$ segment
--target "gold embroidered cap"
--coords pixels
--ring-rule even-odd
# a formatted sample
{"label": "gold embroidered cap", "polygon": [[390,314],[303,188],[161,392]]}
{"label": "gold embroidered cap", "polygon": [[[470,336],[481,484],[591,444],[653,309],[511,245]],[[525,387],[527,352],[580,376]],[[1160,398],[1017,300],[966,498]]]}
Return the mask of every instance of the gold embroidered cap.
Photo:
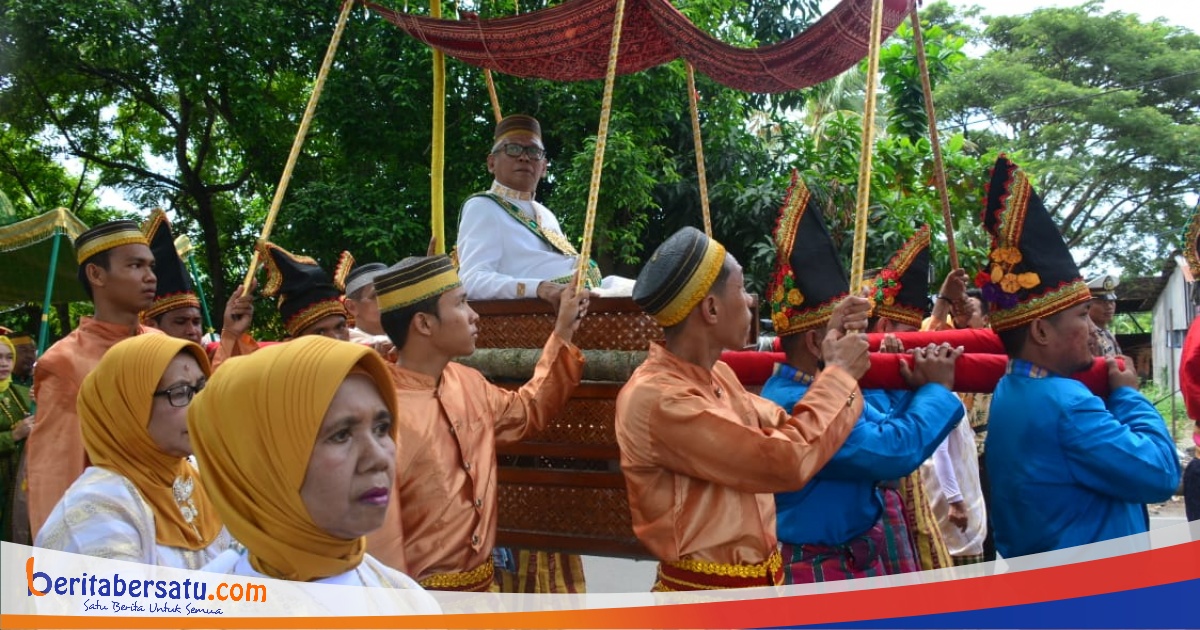
{"label": "gold embroidered cap", "polygon": [[439,255],[437,256],[413,257],[404,260],[375,277],[376,298],[381,314],[406,307],[431,297],[438,296],[461,285],[461,280],[449,256]]}
{"label": "gold embroidered cap", "polygon": [[773,237],[777,248],[776,266],[768,288],[768,298],[775,333],[781,337],[806,331],[823,325],[829,321],[834,307],[849,291],[849,282],[838,253],[825,225],[819,208],[798,172],[793,169],[791,185],[783,203]]}
{"label": "gold embroidered cap", "polygon": [[542,135],[539,121],[531,116],[523,114],[513,114],[503,118],[496,126],[494,133],[494,141],[497,142],[509,136],[519,133],[525,133],[532,134],[541,144],[541,139]]}
{"label": "gold embroidered cap", "polygon": [[262,293],[268,297],[279,296],[278,305],[286,330],[294,337],[319,320],[330,315],[347,315],[342,299],[345,279],[355,261],[349,252],[343,251],[339,258],[332,279],[311,257],[295,255],[272,243],[259,243],[260,254],[267,272],[267,277]]}
{"label": "gold embroidered cap", "polygon": [[712,286],[726,258],[726,251],[723,245],[693,227],[685,227],[675,233],[658,247],[637,277],[632,295],[634,301],[664,328],[679,324],[704,297]]}
{"label": "gold embroidered cap", "polygon": [[163,210],[155,208],[142,228],[155,259],[155,274],[157,278],[156,294],[153,304],[141,314],[143,319],[151,319],[175,309],[187,307],[200,308],[200,302],[195,292],[191,276],[176,247],[170,224]]}
{"label": "gold embroidered cap", "polygon": [[983,299],[989,303],[989,317],[992,328],[998,332],[1017,328],[1040,318],[1044,318],[1091,299],[1091,294],[1056,225],[1034,189],[1026,173],[1002,154],[994,165],[987,188],[983,224],[992,238],[988,268],[976,274],[975,283],[981,290]]}
{"label": "gold embroidered cap", "polygon": [[81,265],[95,255],[124,245],[133,244],[149,245],[148,241],[136,222],[128,220],[116,220],[102,223],[85,231],[76,238],[74,245],[76,252],[77,263]]}

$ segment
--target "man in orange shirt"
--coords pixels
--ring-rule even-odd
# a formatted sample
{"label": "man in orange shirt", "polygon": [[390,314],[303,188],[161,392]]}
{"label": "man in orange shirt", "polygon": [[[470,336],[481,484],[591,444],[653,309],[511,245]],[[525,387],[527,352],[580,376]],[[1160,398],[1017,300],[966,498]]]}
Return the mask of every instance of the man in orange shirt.
{"label": "man in orange shirt", "polygon": [[33,392],[37,405],[34,426],[26,444],[27,456],[28,502],[31,532],[34,538],[61,497],[87,466],[76,402],[79,387],[85,376],[93,370],[107,350],[118,342],[131,336],[155,331],[139,324],[139,313],[150,306],[155,298],[157,280],[154,270],[154,257],[142,232],[134,222],[121,220],[100,224],[81,234],[74,243],[79,267],[79,279],[94,305],[94,316],[82,318],[77,328],[50,348],[39,360]]}
{"label": "man in orange shirt", "polygon": [[844,443],[864,407],[857,381],[869,367],[866,339],[860,334],[845,334],[846,327],[861,331],[866,326],[867,299],[847,296],[834,310],[823,345],[826,367],[814,381],[807,395],[789,411],[744,389],[729,366],[719,360],[722,350],[742,348],[748,336],[753,304],[745,290],[742,268],[721,244],[693,228],[684,228],[662,243],[641,271],[632,298],[664,328],[665,342],[652,344],[647,358],[623,387],[616,404],[616,430],[635,534],[660,561],[655,591],[768,586],[783,583],[782,561],[777,545],[774,493],[801,489]]}
{"label": "man in orange shirt", "polygon": [[[554,331],[546,342],[532,378],[515,392],[492,385],[478,370],[452,362],[452,358],[473,354],[478,316],[467,303],[466,292],[450,259],[444,255],[407,259],[374,278],[382,325],[399,353],[398,365],[389,365],[399,399],[400,423],[396,492],[384,527],[368,537],[368,551],[381,561],[416,578],[424,587],[436,590],[499,591],[492,554],[495,543],[498,515],[496,446],[517,442],[539,431],[562,410],[582,378],[584,355],[571,341],[587,308],[590,291],[577,295],[572,284],[563,287]],[[580,557],[521,549],[522,574],[538,574],[535,585],[524,585],[524,592],[577,592],[585,587]]]}

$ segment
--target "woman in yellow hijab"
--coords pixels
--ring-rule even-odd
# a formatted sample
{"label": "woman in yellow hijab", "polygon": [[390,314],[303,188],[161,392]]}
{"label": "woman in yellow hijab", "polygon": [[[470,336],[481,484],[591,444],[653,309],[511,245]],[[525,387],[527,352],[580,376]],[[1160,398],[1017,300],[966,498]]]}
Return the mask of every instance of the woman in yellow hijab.
{"label": "woman in yellow hijab", "polygon": [[[382,526],[395,477],[397,428],[395,395],[383,360],[369,347],[312,335],[261,349],[251,355],[229,359],[220,368],[189,410],[188,422],[205,486],[228,529],[245,549],[228,550],[203,570],[211,572],[327,584],[399,588],[422,591],[414,580],[365,554],[365,535]],[[417,612],[438,612],[437,603],[423,590],[415,600]]]}
{"label": "woman in yellow hijab", "polygon": [[98,365],[81,383],[77,404],[83,439],[90,464],[57,505],[35,540],[35,546],[106,558],[180,568],[201,568],[232,544],[189,459],[192,451],[185,416],[194,394],[204,388],[210,369],[204,350],[192,342],[163,335],[140,335],[120,342],[107,351]]}
{"label": "woman in yellow hijab", "polygon": [[32,426],[31,406],[28,389],[12,382],[12,374],[16,359],[16,348],[8,336],[0,336],[0,540],[13,542],[11,509],[21,451]]}

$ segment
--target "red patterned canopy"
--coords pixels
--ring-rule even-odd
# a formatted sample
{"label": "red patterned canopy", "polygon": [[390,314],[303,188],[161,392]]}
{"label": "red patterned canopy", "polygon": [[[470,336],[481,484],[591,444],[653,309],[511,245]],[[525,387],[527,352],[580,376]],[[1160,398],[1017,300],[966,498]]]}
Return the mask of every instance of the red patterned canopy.
{"label": "red patterned canopy", "polygon": [[[682,57],[700,71],[723,85],[746,92],[777,93],[812,86],[842,73],[867,56],[872,0],[844,0],[814,25],[792,39],[777,44],[748,49],[727,45],[697,28],[667,0],[627,0],[616,73],[631,74]],[[487,20],[448,20],[405,14],[369,2],[368,6],[415,38],[465,63],[512,75],[563,81],[602,79],[606,72],[616,0],[569,0],[561,5],[517,16]],[[911,10],[911,0],[884,0],[883,38],[888,37]]]}

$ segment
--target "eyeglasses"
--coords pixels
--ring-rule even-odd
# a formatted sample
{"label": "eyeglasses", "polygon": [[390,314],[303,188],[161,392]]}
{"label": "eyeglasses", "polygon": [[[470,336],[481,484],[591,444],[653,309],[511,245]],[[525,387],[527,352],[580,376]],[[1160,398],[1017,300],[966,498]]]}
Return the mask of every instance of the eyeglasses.
{"label": "eyeglasses", "polygon": [[202,379],[195,384],[182,383],[163,390],[153,392],[153,397],[158,397],[162,396],[167,398],[169,404],[174,407],[186,407],[197,393],[204,389],[206,385],[206,380]]}
{"label": "eyeglasses", "polygon": [[535,145],[531,145],[527,146],[514,143],[507,143],[498,149],[497,152],[502,152],[509,157],[518,158],[524,153],[533,161],[538,161],[544,158],[545,154],[544,149]]}

